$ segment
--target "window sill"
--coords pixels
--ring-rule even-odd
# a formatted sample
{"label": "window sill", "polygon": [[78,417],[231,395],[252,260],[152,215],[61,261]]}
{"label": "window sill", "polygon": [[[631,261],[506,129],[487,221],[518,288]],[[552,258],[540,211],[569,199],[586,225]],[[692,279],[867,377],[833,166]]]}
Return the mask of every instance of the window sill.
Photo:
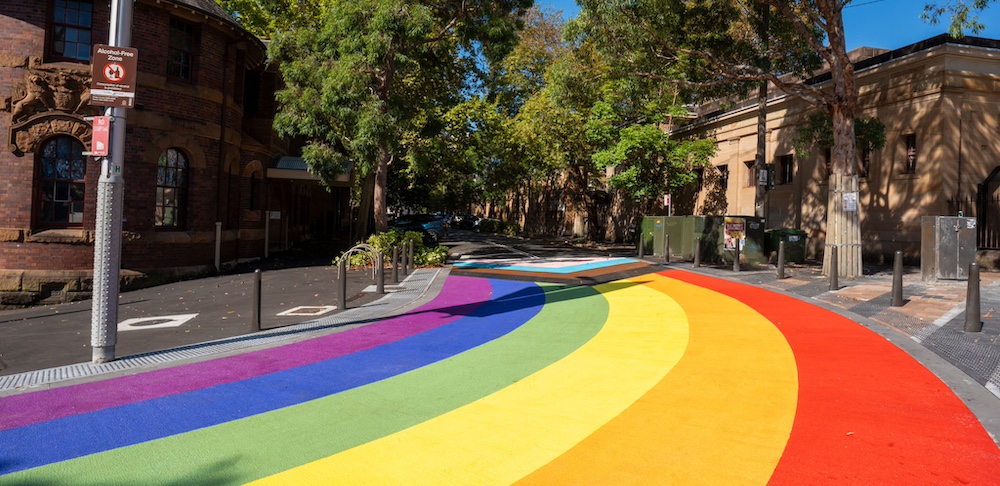
{"label": "window sill", "polygon": [[49,229],[28,235],[24,238],[24,242],[37,243],[81,244],[92,244],[94,241],[93,233],[82,229]]}

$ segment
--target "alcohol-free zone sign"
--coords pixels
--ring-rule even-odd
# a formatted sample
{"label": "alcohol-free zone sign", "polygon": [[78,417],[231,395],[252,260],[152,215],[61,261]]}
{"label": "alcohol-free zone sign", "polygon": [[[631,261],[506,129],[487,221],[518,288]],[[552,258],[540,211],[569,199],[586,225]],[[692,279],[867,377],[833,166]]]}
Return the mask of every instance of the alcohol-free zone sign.
{"label": "alcohol-free zone sign", "polygon": [[91,105],[130,108],[134,106],[136,72],[137,62],[137,49],[98,44],[94,46],[92,60]]}

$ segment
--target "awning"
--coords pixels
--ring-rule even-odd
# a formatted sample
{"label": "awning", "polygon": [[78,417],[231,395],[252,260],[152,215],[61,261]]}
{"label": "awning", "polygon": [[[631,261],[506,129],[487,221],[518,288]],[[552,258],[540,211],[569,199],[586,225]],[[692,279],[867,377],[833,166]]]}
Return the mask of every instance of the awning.
{"label": "awning", "polygon": [[[276,179],[309,180],[319,182],[320,179],[310,171],[304,159],[300,157],[281,156],[274,159],[271,165],[267,170],[267,179]],[[339,185],[343,184],[346,185],[350,183],[350,173],[353,164],[349,163],[346,171],[338,176],[333,183]]]}

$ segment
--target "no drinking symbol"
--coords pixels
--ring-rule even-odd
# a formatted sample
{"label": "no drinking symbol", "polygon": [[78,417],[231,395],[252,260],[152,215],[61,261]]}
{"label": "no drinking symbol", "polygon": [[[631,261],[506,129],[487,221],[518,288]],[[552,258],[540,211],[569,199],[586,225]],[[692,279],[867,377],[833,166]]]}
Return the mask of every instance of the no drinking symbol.
{"label": "no drinking symbol", "polygon": [[116,83],[122,81],[125,75],[125,70],[121,64],[115,63],[108,63],[105,67],[103,72],[104,76],[107,81]]}

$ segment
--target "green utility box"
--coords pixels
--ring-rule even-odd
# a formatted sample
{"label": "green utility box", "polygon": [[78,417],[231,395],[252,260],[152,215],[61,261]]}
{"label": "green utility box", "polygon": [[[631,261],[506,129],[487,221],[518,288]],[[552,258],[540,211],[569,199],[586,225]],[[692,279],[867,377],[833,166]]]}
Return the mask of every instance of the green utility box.
{"label": "green utility box", "polygon": [[644,244],[642,253],[647,256],[662,256],[664,248],[664,233],[666,216],[644,216],[640,218],[638,232],[636,239],[637,251],[639,244]]}
{"label": "green utility box", "polygon": [[795,263],[803,263],[805,259],[807,237],[807,233],[801,229],[779,228],[765,231],[767,237],[768,247],[768,254],[773,253],[777,257],[780,242],[785,241],[785,261]]}
{"label": "green utility box", "polygon": [[739,240],[743,263],[767,264],[763,219],[744,216],[689,216],[645,216],[640,220],[639,230],[644,239],[644,255],[663,256],[665,245],[664,237],[669,236],[670,257],[689,261],[693,260],[696,241],[700,238],[701,246],[701,261],[708,263],[732,263],[735,250],[732,245]]}

